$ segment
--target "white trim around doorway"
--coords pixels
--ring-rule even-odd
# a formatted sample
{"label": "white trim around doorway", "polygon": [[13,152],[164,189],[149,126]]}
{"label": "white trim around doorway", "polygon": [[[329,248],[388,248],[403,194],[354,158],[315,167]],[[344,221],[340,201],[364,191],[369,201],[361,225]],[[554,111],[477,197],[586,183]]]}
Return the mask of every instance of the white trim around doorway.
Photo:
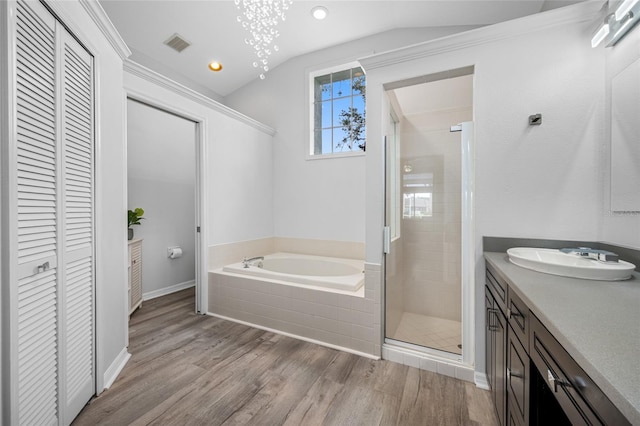
{"label": "white trim around doorway", "polygon": [[[186,119],[196,124],[196,207],[196,226],[198,231],[194,230],[196,234],[196,266],[195,277],[196,299],[194,309],[196,313],[203,314],[207,311],[208,292],[207,271],[208,260],[206,243],[207,217],[205,210],[207,203],[207,189],[206,160],[206,120],[202,117],[169,104],[163,101],[133,89],[124,87],[126,99],[131,99]],[[127,194],[125,190],[124,196],[126,201]],[[127,330],[127,345],[128,343],[128,328]]]}

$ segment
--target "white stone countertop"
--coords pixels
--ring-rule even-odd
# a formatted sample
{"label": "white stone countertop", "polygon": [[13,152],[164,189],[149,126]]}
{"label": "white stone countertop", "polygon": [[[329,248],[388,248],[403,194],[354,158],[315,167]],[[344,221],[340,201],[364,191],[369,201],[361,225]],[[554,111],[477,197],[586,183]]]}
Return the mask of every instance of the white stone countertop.
{"label": "white stone countertop", "polygon": [[511,264],[506,253],[484,252],[485,258],[546,327],[627,419],[631,424],[640,425],[640,274],[635,272],[630,280],[622,281],[596,281],[562,277],[536,272]]}

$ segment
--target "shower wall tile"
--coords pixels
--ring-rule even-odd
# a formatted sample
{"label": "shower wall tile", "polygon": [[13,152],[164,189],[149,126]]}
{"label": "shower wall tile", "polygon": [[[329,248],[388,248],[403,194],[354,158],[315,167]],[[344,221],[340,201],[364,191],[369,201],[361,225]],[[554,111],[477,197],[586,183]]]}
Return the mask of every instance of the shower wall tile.
{"label": "shower wall tile", "polygon": [[420,357],[415,355],[415,354],[404,352],[402,358],[402,363],[411,367],[418,368],[420,368]]}
{"label": "shower wall tile", "polygon": [[474,382],[475,380],[475,372],[473,368],[469,367],[460,366],[456,366],[455,369],[455,377],[458,379],[469,382]]}
{"label": "shower wall tile", "polygon": [[441,374],[451,377],[456,377],[456,366],[446,363],[438,363],[436,373]]}
{"label": "shower wall tile", "polygon": [[431,359],[424,358],[420,358],[420,361],[419,368],[424,370],[433,372],[437,372],[437,362]]}

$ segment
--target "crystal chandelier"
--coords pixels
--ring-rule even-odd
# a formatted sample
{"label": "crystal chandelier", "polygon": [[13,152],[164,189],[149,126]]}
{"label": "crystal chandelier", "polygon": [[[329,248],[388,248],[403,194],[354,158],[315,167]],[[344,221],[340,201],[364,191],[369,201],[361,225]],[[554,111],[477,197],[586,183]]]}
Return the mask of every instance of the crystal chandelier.
{"label": "crystal chandelier", "polygon": [[235,0],[236,7],[243,13],[237,17],[237,21],[241,24],[244,29],[250,33],[249,37],[245,38],[245,43],[253,48],[258,59],[253,62],[253,68],[260,68],[260,79],[265,79],[265,73],[269,70],[268,61],[269,56],[275,51],[279,51],[279,47],[274,43],[275,39],[279,37],[279,32],[276,28],[280,20],[285,21],[285,14],[293,0]]}

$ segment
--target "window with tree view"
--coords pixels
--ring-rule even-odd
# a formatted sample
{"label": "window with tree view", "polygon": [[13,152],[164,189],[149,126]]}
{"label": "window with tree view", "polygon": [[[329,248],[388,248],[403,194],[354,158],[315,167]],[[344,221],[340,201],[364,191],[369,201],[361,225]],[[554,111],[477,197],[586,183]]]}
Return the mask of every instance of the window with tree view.
{"label": "window with tree view", "polygon": [[365,121],[366,112],[365,107],[366,86],[365,75],[361,67],[352,68],[313,77],[313,144],[311,152],[314,155],[355,152],[363,152],[366,148]]}

